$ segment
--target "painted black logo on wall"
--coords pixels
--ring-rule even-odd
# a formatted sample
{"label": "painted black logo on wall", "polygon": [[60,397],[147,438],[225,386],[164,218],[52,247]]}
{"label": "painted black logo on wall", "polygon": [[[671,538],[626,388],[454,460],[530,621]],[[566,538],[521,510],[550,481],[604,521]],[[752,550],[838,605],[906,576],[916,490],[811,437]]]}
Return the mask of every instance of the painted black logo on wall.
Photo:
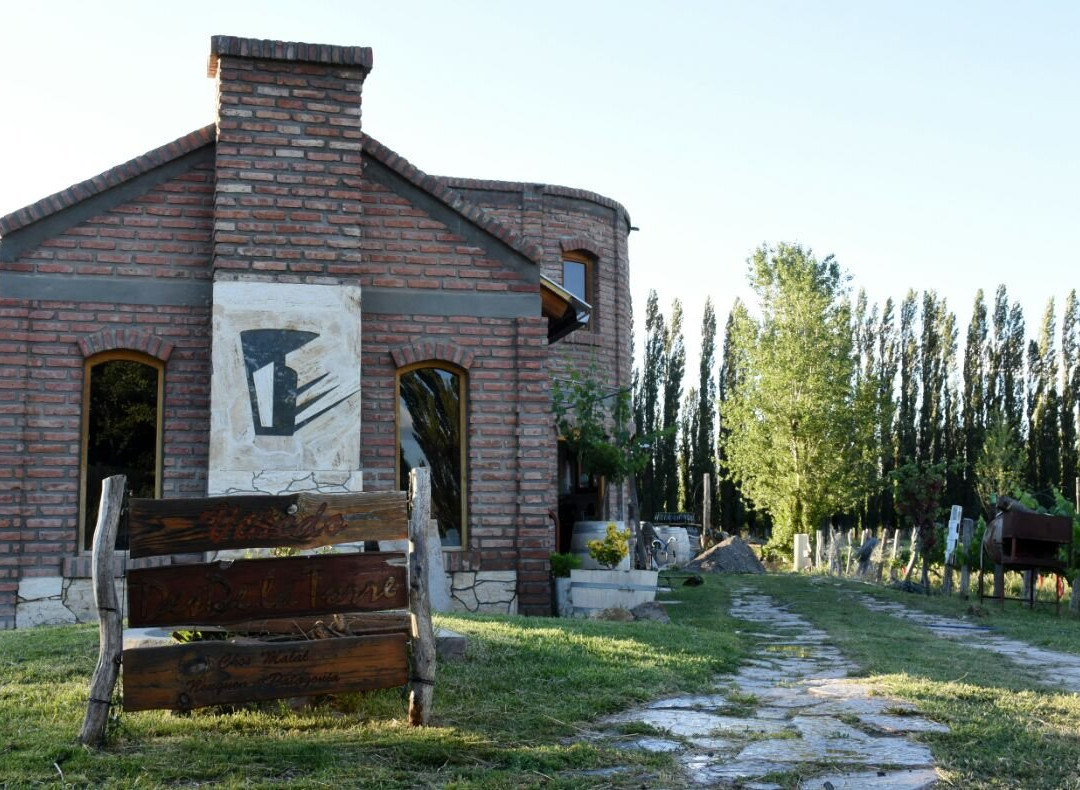
{"label": "painted black logo on wall", "polygon": [[355,392],[351,393],[313,412],[314,405],[337,389],[336,385],[301,399],[329,375],[325,373],[305,383],[299,383],[297,372],[286,364],[286,356],[313,341],[319,334],[314,332],[284,329],[256,329],[241,331],[240,335],[255,433],[259,435],[292,436],[301,428],[343,402]]}

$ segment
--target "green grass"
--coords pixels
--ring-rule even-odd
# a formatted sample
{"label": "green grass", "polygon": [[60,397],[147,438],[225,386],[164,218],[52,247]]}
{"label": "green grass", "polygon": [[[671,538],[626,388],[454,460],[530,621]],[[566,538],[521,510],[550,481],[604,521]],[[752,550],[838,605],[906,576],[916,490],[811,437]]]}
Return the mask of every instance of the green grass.
{"label": "green grass", "polygon": [[[711,585],[696,604],[675,614],[673,625],[485,616],[442,616],[439,623],[468,636],[468,656],[463,662],[439,664],[431,728],[409,728],[405,722],[407,694],[397,690],[349,696],[335,704],[294,712],[277,703],[231,713],[200,711],[184,717],[160,711],[121,714],[102,752],[75,745],[97,649],[96,627],[59,627],[0,633],[0,786],[189,786],[212,783],[235,787],[273,786],[486,787],[530,786],[575,787],[595,781],[611,786],[641,784],[643,776],[666,782],[674,775],[671,756],[618,751],[570,740],[595,718],[665,694],[706,690],[717,673],[734,670],[742,652],[725,612],[724,589]],[[601,779],[559,774],[614,766],[630,765],[627,776]]]}
{"label": "green grass", "polygon": [[[398,690],[343,697],[334,704],[296,712],[276,703],[229,713],[206,710],[182,717],[161,711],[119,715],[103,751],[85,749],[75,744],[96,654],[97,628],[77,626],[0,633],[0,787],[60,786],[149,787],[218,784],[227,787],[452,787],[456,788],[680,786],[673,756],[618,751],[578,738],[595,718],[665,694],[713,692],[712,681],[761,649],[745,632],[766,630],[758,623],[751,629],[726,614],[733,587],[749,587],[774,596],[823,630],[877,690],[915,703],[925,715],[950,727],[951,733],[925,735],[950,787],[1080,787],[1080,697],[1047,686],[988,653],[937,638],[916,624],[866,610],[855,593],[869,593],[952,616],[963,617],[971,602],[905,594],[832,578],[779,575],[760,577],[707,576],[703,587],[675,587],[671,625],[483,616],[443,616],[439,623],[468,635],[467,659],[438,666],[432,727],[414,729],[405,725],[406,695]],[[975,622],[1029,641],[1080,654],[1080,620],[1008,605],[1003,613],[987,601]],[[734,709],[752,714],[758,700],[748,694],[728,700]],[[616,765],[628,765],[627,773],[611,776],[586,773]],[[648,734],[648,729],[626,725],[625,735]],[[798,772],[777,779],[794,784]]]}

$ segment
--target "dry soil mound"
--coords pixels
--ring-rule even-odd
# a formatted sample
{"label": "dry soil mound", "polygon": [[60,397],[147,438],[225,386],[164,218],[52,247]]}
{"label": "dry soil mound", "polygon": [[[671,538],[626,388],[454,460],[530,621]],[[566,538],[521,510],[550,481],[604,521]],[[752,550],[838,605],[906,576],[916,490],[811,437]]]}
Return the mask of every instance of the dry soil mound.
{"label": "dry soil mound", "polygon": [[762,574],[767,571],[747,543],[737,536],[732,536],[700,554],[682,570],[719,573],[747,573]]}

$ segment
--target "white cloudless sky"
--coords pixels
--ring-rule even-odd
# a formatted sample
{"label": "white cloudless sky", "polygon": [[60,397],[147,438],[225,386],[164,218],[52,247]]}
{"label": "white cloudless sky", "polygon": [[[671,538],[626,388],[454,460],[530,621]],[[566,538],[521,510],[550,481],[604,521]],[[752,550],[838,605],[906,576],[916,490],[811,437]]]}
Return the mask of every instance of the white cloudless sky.
{"label": "white cloudless sky", "polygon": [[1048,298],[1055,297],[1059,316],[1065,295],[1080,283],[1080,2],[802,2],[548,1],[542,3],[394,0],[335,2],[41,2],[5,6],[0,22],[0,216],[214,121],[214,84],[204,75],[211,34],[373,47],[375,65],[362,94],[364,129],[431,174],[553,183],[596,191],[624,203],[636,227],[629,252],[639,353],[647,290],[656,289],[666,316],[675,297],[685,303],[689,385],[696,380],[697,337],[706,295],[715,302],[721,327],[734,297],[746,297],[745,260],[759,244],[794,241],[837,258],[874,302],[902,299],[908,288],[938,291],[957,315],[962,342],[977,287],[991,297],[1000,282],[1024,307],[1029,336],[1036,331]]}

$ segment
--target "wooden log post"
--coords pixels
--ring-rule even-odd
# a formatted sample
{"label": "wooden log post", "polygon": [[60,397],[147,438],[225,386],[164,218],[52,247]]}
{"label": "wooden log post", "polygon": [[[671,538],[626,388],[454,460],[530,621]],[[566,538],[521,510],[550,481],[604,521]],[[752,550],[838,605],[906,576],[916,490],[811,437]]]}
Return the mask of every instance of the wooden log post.
{"label": "wooden log post", "polygon": [[712,538],[712,515],[711,510],[712,500],[711,477],[710,473],[703,473],[703,489],[702,538],[700,550],[707,548],[706,541]]}
{"label": "wooden log post", "polygon": [[426,571],[422,564],[426,555],[426,534],[428,521],[430,517],[430,471],[425,468],[415,468],[410,473],[411,511],[409,525],[409,538],[412,543],[410,558],[410,608],[412,615],[412,661],[410,683],[409,721],[412,726],[422,726],[428,723],[432,705],[436,659],[436,647],[431,618],[430,603],[426,586]]}
{"label": "wooden log post", "polygon": [[86,715],[78,739],[84,745],[99,747],[103,742],[113,693],[119,672],[123,641],[121,614],[115,586],[114,560],[116,539],[126,482],[126,476],[118,475],[104,479],[94,538],[92,580],[99,621],[99,656],[92,678]]}
{"label": "wooden log post", "polygon": [[822,570],[825,551],[824,548],[825,539],[823,530],[816,530],[815,539],[814,568],[819,571]]}
{"label": "wooden log post", "polygon": [[970,552],[974,534],[974,521],[969,518],[964,518],[961,523],[961,544],[963,548],[963,562],[960,573],[960,594],[964,599],[968,598],[970,583]]}

